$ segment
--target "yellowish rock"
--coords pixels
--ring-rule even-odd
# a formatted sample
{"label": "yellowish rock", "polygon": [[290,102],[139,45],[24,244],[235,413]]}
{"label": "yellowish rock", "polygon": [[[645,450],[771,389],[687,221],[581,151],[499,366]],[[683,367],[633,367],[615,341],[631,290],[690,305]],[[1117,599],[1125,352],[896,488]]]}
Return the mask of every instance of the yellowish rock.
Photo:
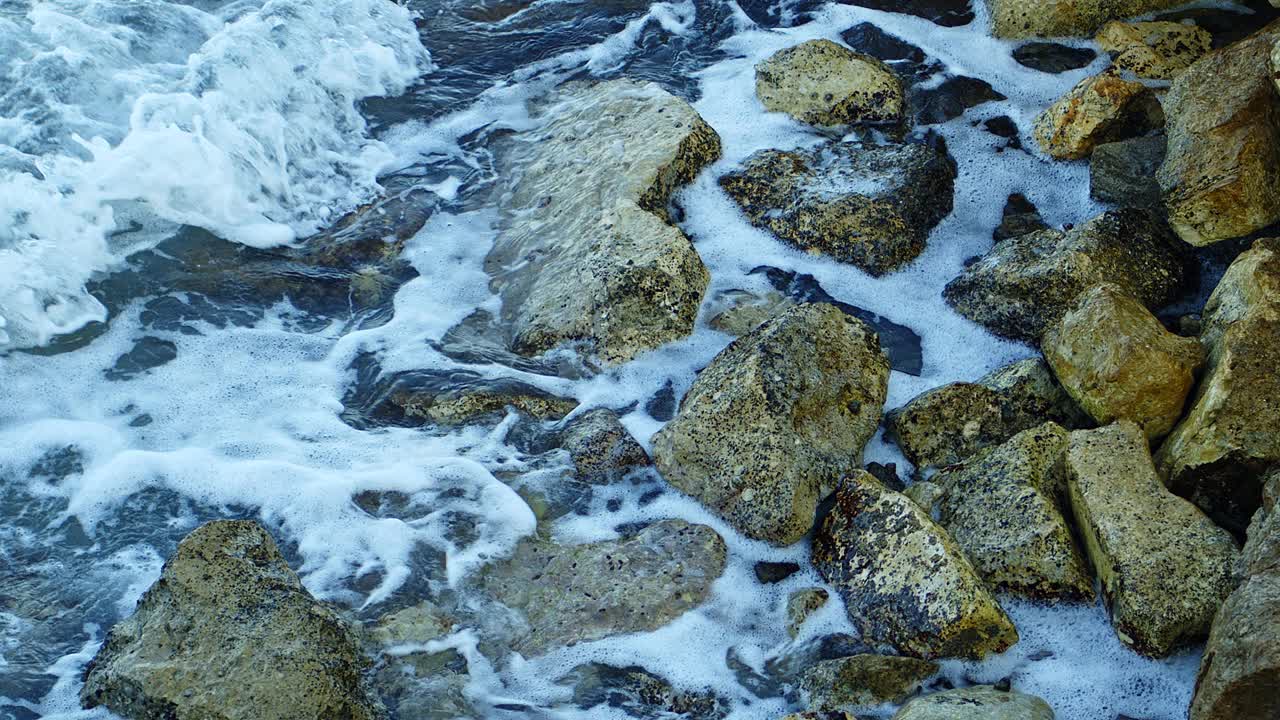
{"label": "yellowish rock", "polygon": [[1088,157],[1098,144],[1117,141],[1142,135],[1163,125],[1164,117],[1159,101],[1152,90],[1141,83],[1123,79],[1113,67],[1101,73],[1083,80],[1036,119],[1032,133],[1043,151],[1058,160],[1073,160]]}
{"label": "yellowish rock", "polygon": [[1102,49],[1112,54],[1113,65],[1132,72],[1140,78],[1170,80],[1175,78],[1212,47],[1212,36],[1207,30],[1195,25],[1164,21],[1126,23],[1113,21],[1103,27],[1096,39]]}
{"label": "yellowish rock", "polygon": [[829,712],[877,706],[887,703],[901,703],[919,690],[923,682],[939,671],[938,665],[932,661],[890,655],[860,654],[818,662],[806,669],[799,679],[799,686],[810,710]]}
{"label": "yellowish rock", "polygon": [[899,710],[892,720],[1054,720],[1054,713],[1045,701],[1037,697],[1013,691],[1000,690],[990,686],[975,686],[945,691],[915,699]]}
{"label": "yellowish rock", "polygon": [[1166,436],[1180,417],[1204,356],[1199,341],[1170,333],[1144,306],[1115,284],[1100,284],[1080,296],[1073,308],[1043,336],[1043,354],[1063,387],[1095,421],[1104,425],[1118,419],[1130,420],[1142,426],[1149,440]]}
{"label": "yellowish rock", "polygon": [[857,53],[829,40],[812,40],[776,53],[756,67],[756,94],[768,111],[786,113],[802,122],[822,126],[853,124],[893,124],[903,120],[904,94],[901,81],[885,63],[871,56]]}
{"label": "yellowish rock", "polygon": [[1003,38],[1090,36],[1109,21],[1123,19],[1185,4],[1182,0],[987,0],[995,36]]}

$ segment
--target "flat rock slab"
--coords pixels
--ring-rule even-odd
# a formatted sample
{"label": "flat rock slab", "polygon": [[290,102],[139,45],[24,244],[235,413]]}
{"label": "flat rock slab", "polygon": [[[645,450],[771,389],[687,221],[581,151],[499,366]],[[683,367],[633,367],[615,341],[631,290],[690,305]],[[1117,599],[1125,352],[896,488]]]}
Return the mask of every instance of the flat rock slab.
{"label": "flat rock slab", "polygon": [[498,175],[506,180],[499,195],[500,232],[484,264],[494,290],[502,299],[501,323],[515,352],[533,356],[567,342],[581,343],[608,364],[621,362],[690,333],[710,277],[688,238],[668,221],[667,206],[671,193],[720,156],[719,137],[686,102],[650,83],[619,80],[596,84],[569,83],[530,110],[539,127],[500,141],[497,153]]}

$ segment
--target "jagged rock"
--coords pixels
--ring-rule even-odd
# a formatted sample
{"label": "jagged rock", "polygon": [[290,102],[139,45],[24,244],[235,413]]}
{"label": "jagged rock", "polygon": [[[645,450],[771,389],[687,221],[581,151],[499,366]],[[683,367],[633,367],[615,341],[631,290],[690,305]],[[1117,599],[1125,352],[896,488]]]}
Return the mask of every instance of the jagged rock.
{"label": "jagged rock", "polygon": [[992,686],[974,686],[941,692],[915,699],[899,710],[892,720],[1054,720],[1054,714],[1050,706],[1038,697],[1012,691],[1000,690]]}
{"label": "jagged rock", "polygon": [[830,597],[826,590],[819,588],[807,588],[793,592],[789,595],[786,608],[787,614],[787,631],[790,637],[795,638],[797,637],[805,621],[815,612],[826,604]]}
{"label": "jagged rock", "polygon": [[521,542],[511,559],[487,569],[483,584],[500,602],[523,613],[530,629],[514,643],[516,651],[536,655],[555,648],[623,633],[649,631],[659,628],[707,599],[712,583],[723,573],[727,547],[713,529],[673,519],[652,524],[634,535],[621,539],[566,547],[536,538]]}
{"label": "jagged rock", "polygon": [[669,681],[639,665],[619,667],[593,662],[576,667],[566,676],[558,680],[559,684],[573,684],[573,703],[584,710],[598,707],[619,708],[629,716],[643,720],[662,720],[673,717],[686,718],[690,720],[718,720],[729,714],[729,704],[710,689],[688,691],[675,688]]}
{"label": "jagged rock", "polygon": [[903,120],[904,92],[898,77],[882,62],[871,56],[859,54],[828,40],[812,40],[778,52],[756,67],[756,94],[768,111],[787,113],[799,121],[819,126],[835,126],[849,124],[894,124]]}
{"label": "jagged rock", "polygon": [[720,156],[720,139],[687,103],[651,83],[618,80],[596,84],[568,84],[530,111],[541,127],[505,138],[497,155],[497,175],[507,180],[500,195],[500,232],[484,264],[494,290],[502,299],[501,320],[515,352],[534,356],[566,342],[581,342],[607,363],[617,363],[690,333],[710,277],[685,234],[668,222],[667,205],[671,193]]}
{"label": "jagged rock", "polygon": [[889,367],[875,334],[862,322],[827,304],[808,304],[791,309],[729,345],[702,371],[681,403],[677,417],[653,437],[654,463],[668,482],[705,504],[746,536],[782,545],[797,541],[812,527],[818,502],[842,475],[859,467],[862,448],[876,430],[886,393]]}
{"label": "jagged rock", "polygon": [[1280,220],[1280,107],[1269,61],[1270,50],[1280,34],[1280,23],[1274,23],[1255,36],[1202,57],[1175,80],[1164,102],[1167,114],[1168,154],[1158,174],[1173,229],[1188,243],[1199,246],[1248,235]]}
{"label": "jagged rock", "polygon": [[582,481],[594,484],[614,482],[630,471],[650,464],[649,457],[643,448],[622,424],[614,411],[602,407],[587,412],[572,419],[559,435],[559,446],[568,452],[576,470],[575,477]]}
{"label": "jagged rock", "polygon": [[1274,508],[1280,492],[1280,472],[1271,472],[1268,499],[1256,514],[1250,528],[1242,559],[1243,582],[1227,599],[1216,616],[1202,659],[1190,712],[1190,720],[1258,720],[1280,717],[1280,632],[1280,513]]}
{"label": "jagged rock", "polygon": [[1164,222],[1142,210],[1111,211],[1067,231],[1046,230],[1002,241],[945,287],[944,298],[962,315],[982,325],[997,336],[1037,343],[1045,329],[1058,321],[1081,293],[1098,283],[1111,282],[1122,287],[1149,308],[1158,308],[1177,298],[1196,270]]}
{"label": "jagged rock", "polygon": [[286,563],[271,536],[256,523],[245,521],[215,521],[197,528],[181,542],[154,585],[142,597],[133,615],[115,626],[89,666],[80,698],[87,708],[102,706],[134,720],[273,718],[307,720],[339,717],[357,719],[382,717],[382,707],[367,694],[361,677],[365,663],[355,634],[335,612],[313,599]]}
{"label": "jagged rock", "polygon": [[919,690],[923,682],[939,671],[938,665],[931,661],[899,656],[863,654],[819,662],[805,670],[798,682],[809,710],[827,712],[876,706],[887,703],[899,704]]}
{"label": "jagged rock", "polygon": [[1125,420],[1102,429],[1072,432],[1065,461],[1072,509],[1120,641],[1142,654],[1159,658],[1206,637],[1214,614],[1233,588],[1232,569],[1240,554],[1232,537],[1191,504],[1166,490],[1156,474],[1141,427]]}
{"label": "jagged rock", "polygon": [[1107,22],[1141,15],[1186,4],[1179,0],[1061,0],[1051,3],[1045,3],[1038,0],[987,0],[996,38],[1091,36]]}
{"label": "jagged rock", "polygon": [[1112,68],[1083,80],[1064,96],[1038,116],[1034,124],[1033,133],[1042,150],[1054,158],[1061,160],[1074,160],[1088,157],[1097,145],[1140,136],[1164,126],[1164,115],[1154,91],[1139,82],[1125,80]]}
{"label": "jagged rock", "polygon": [[1260,502],[1260,480],[1266,468],[1280,461],[1280,408],[1275,401],[1280,395],[1280,350],[1280,239],[1261,239],[1232,263],[1207,303],[1203,312],[1201,341],[1208,353],[1207,365],[1189,411],[1160,448],[1156,459],[1170,489],[1195,503],[1219,524],[1241,534]]}
{"label": "jagged rock", "polygon": [[1097,145],[1090,157],[1090,193],[1093,198],[1125,207],[1137,207],[1163,211],[1162,193],[1156,174],[1165,158],[1167,140],[1163,134]]}
{"label": "jagged rock", "polygon": [[1051,42],[1032,41],[1021,45],[1013,51],[1014,60],[1024,66],[1046,73],[1057,74],[1086,67],[1097,57],[1097,53],[1090,48],[1078,48]]}
{"label": "jagged rock", "polygon": [[1017,237],[1041,230],[1047,230],[1048,226],[1034,204],[1021,194],[1013,194],[1008,197],[1002,213],[1002,221],[993,232],[993,240],[999,242],[1013,237]]}
{"label": "jagged rock", "polygon": [[946,154],[922,144],[876,145],[837,142],[806,152],[761,151],[746,159],[743,169],[721,176],[720,185],[742,207],[750,223],[805,251],[826,255],[856,266],[877,277],[914,260],[923,251],[929,231],[951,211],[956,165]]}
{"label": "jagged rock", "polygon": [[1069,312],[1046,332],[1041,345],[1046,360],[1067,392],[1099,425],[1122,419],[1133,421],[1143,428],[1149,441],[1166,436],[1180,417],[1195,381],[1195,373],[1204,362],[1204,353],[1198,341],[1170,333],[1147,309],[1115,285],[1101,284],[1082,294]]}
{"label": "jagged rock", "polygon": [[834,503],[815,536],[811,561],[824,578],[842,595],[851,622],[860,630],[864,642],[890,646],[900,654],[927,659],[946,657],[980,658],[991,652],[1002,652],[1018,640],[1016,629],[951,537],[906,496],[889,490],[864,471],[858,471],[843,480],[836,491]]}
{"label": "jagged rock", "polygon": [[942,491],[939,506],[939,520],[988,583],[997,589],[1038,598],[1093,599],[1093,583],[1084,558],[1075,543],[1061,503],[1065,497],[1065,478],[1062,474],[1062,459],[1067,446],[1068,432],[1052,422],[1020,433],[1004,444],[969,459],[963,465],[947,468],[932,477]]}
{"label": "jagged rock", "polygon": [[1052,420],[1069,428],[1083,427],[1088,420],[1055,379],[1044,362],[1036,358],[1018,362],[997,370],[973,383],[952,383],[926,392],[887,414],[885,423],[888,435],[918,469],[946,466],[960,462],[982,449],[998,445],[1019,432]]}
{"label": "jagged rock", "polygon": [[1118,68],[1132,72],[1140,78],[1170,80],[1179,75],[1196,60],[1212,48],[1212,35],[1206,30],[1195,25],[1166,21],[1128,23],[1113,21],[1102,27],[1096,38],[1102,50],[1111,53],[1113,64]]}

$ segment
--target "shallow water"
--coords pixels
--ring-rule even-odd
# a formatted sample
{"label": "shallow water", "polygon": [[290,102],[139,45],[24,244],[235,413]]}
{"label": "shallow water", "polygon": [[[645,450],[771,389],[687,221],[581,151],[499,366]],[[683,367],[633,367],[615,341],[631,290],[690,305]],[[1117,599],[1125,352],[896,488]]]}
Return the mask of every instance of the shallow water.
{"label": "shallow water", "polygon": [[[782,689],[755,680],[795,647],[783,631],[786,595],[819,581],[808,569],[776,585],[760,586],[751,569],[758,560],[807,562],[806,544],[780,550],[747,540],[651,475],[588,491],[565,485],[563,453],[536,453],[520,442],[521,422],[446,430],[386,424],[365,416],[362,403],[396,372],[517,379],[595,407],[613,407],[642,444],[663,424],[644,409],[668,385],[677,399],[729,338],[706,325],[721,291],[770,289],[760,265],[811,275],[830,295],[913,329],[922,339],[920,376],[893,373],[888,408],[943,382],[972,379],[1033,350],[993,338],[944,306],[940,291],[969,258],[987,250],[1007,195],[1023,192],[1053,225],[1081,222],[1105,209],[1088,198],[1087,165],[1052,162],[986,131],[982,121],[1006,115],[1026,134],[1036,113],[1105,61],[1059,75],[1041,74],[1013,62],[1011,44],[986,37],[982,7],[972,24],[946,28],[912,15],[803,0],[416,0],[403,6],[384,0],[10,0],[0,3],[0,465],[0,717],[110,717],[77,709],[79,675],[109,626],[126,615],[184,533],[211,517],[253,517],[270,527],[311,591],[367,619],[425,596],[471,612],[472,629],[453,638],[471,670],[467,698],[487,717],[627,717],[621,708],[583,708],[560,679],[582,662],[641,665],[687,691],[712,690],[733,718],[772,718],[793,707]],[[568,356],[518,363],[443,343],[447,332],[476,309],[497,310],[481,265],[494,237],[492,138],[531,126],[525,103],[563,80],[627,76],[651,80],[690,100],[722,138],[725,156],[677,196],[682,221],[713,277],[695,334],[599,374]],[[949,75],[982,78],[1004,97],[934,127],[959,163],[954,212],[931,234],[928,251],[906,269],[878,280],[841,264],[794,251],[748,225],[715,181],[757,149],[810,147],[822,139],[784,116],[766,114],[753,96],[753,65],[777,50],[868,22],[919,47],[943,70],[924,81],[933,88]],[[657,632],[589,643],[529,659],[490,650],[485,612],[475,607],[466,581],[489,559],[502,556],[538,522],[518,491],[573,498],[572,507],[547,529],[563,543],[611,538],[625,524],[674,516],[712,525],[730,542],[730,564],[708,603]],[[1003,657],[945,668],[949,683],[1012,680],[1013,687],[1045,697],[1063,720],[1182,718],[1199,658],[1192,652],[1161,662],[1140,659],[1119,645],[1100,606],[1041,607],[1010,601],[1023,640]],[[396,197],[411,223],[400,259],[366,255],[317,264],[303,239],[377,195]],[[834,601],[806,629],[799,642],[852,629]],[[879,437],[867,449],[867,461],[906,463]],[[389,510],[362,500],[390,491],[412,499]]]}

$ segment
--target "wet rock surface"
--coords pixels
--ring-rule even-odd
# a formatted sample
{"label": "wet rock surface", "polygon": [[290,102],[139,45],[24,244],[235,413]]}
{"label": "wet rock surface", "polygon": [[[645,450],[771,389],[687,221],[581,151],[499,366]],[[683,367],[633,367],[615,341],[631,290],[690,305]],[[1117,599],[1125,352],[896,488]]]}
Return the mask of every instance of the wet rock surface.
{"label": "wet rock surface", "polygon": [[812,562],[825,579],[842,595],[851,622],[860,629],[864,642],[891,647],[900,654],[929,659],[948,657],[980,658],[989,653],[1001,652],[1019,639],[1015,628],[955,542],[923,510],[905,496],[889,490],[864,471],[856,472],[842,481],[836,492],[834,505],[815,535]]}
{"label": "wet rock surface", "polygon": [[1045,230],[1001,242],[944,288],[944,297],[959,313],[984,326],[997,336],[1037,343],[1044,331],[1067,311],[1080,293],[1103,281],[1117,284],[1149,308],[1156,309],[1176,299],[1195,275],[1179,242],[1163,222],[1142,210],[1111,211],[1069,230]]}
{"label": "wet rock surface", "polygon": [[1113,64],[1118,68],[1132,72],[1140,78],[1164,80],[1171,80],[1179,75],[1196,60],[1212,48],[1212,35],[1206,30],[1197,26],[1167,21],[1128,23],[1111,21],[1098,32],[1097,40],[1101,48],[1112,55]]}
{"label": "wet rock surface", "polygon": [[1165,118],[1159,101],[1152,90],[1139,82],[1126,80],[1113,68],[1085,79],[1041,114],[1035,121],[1033,133],[1041,149],[1055,159],[1074,160],[1088,157],[1098,144],[1117,141],[1139,136],[1163,127]]}
{"label": "wet rock surface", "polygon": [[1072,510],[1120,640],[1141,654],[1161,658],[1206,637],[1215,613],[1234,587],[1233,568],[1240,554],[1233,538],[1187,501],[1170,493],[1161,483],[1149,456],[1145,435],[1136,424],[1123,421],[1105,428],[1071,433],[1066,462]]}
{"label": "wet rock surface", "polygon": [[904,13],[924,18],[944,27],[954,27],[966,25],[972,22],[974,18],[970,0],[840,0],[842,3],[891,12]]}
{"label": "wet rock surface", "polygon": [[574,705],[584,709],[601,708],[615,708],[634,718],[658,720],[675,716],[692,720],[717,720],[728,715],[731,707],[709,688],[694,691],[678,689],[662,677],[638,665],[620,667],[598,663],[589,663],[578,667],[558,682],[563,685],[572,685]]}
{"label": "wet rock surface", "polygon": [[615,482],[630,471],[651,465],[646,451],[622,424],[614,411],[603,408],[596,408],[573,418],[555,439],[556,444],[568,452],[576,470],[575,477],[584,482],[595,484]]}
{"label": "wet rock surface", "polygon": [[993,232],[993,238],[996,242],[1042,230],[1049,229],[1038,209],[1022,194],[1010,194],[1002,213],[1002,220]]}
{"label": "wet rock surface", "polygon": [[86,707],[104,706],[122,715],[139,720],[181,718],[382,718],[382,706],[367,694],[362,675],[366,665],[353,630],[333,611],[313,599],[284,560],[270,535],[254,522],[217,520],[200,527],[185,538],[130,618],[116,625],[88,668],[81,698]]}
{"label": "wet rock surface", "polygon": [[858,467],[861,449],[876,430],[886,393],[889,367],[872,329],[828,304],[800,305],[733,342],[703,370],[681,403],[677,417],[653,437],[655,465],[669,483],[703,503],[749,537],[785,546],[801,538],[812,527],[818,502],[842,475]]}
{"label": "wet rock surface", "polygon": [[1097,57],[1097,53],[1090,48],[1080,48],[1049,42],[1032,41],[1018,46],[1013,52],[1014,59],[1020,64],[1042,72],[1057,74],[1086,67]]}
{"label": "wet rock surface", "polygon": [[690,333],[708,281],[708,273],[687,237],[668,222],[667,205],[671,193],[720,155],[719,137],[687,103],[652,84],[621,80],[595,84],[569,84],[533,108],[533,116],[543,122],[540,128],[513,136],[498,152],[500,175],[509,179],[510,191],[502,199],[502,230],[485,262],[492,289],[502,297],[502,326],[509,332],[511,348],[522,354],[536,355],[566,342],[580,342],[607,363],[616,363]]}
{"label": "wet rock surface", "polygon": [[805,251],[826,255],[856,266],[875,276],[891,272],[912,261],[923,251],[929,231],[952,210],[955,163],[943,153],[921,144],[883,145],[836,143],[808,152],[761,151],[747,159],[742,170],[721,176],[719,183],[742,208],[752,224]]}
{"label": "wet rock surface", "polygon": [[913,700],[905,706],[894,716],[894,720],[1054,720],[1054,714],[1050,706],[1038,697],[1008,690],[1001,690],[991,686],[976,686],[937,693]]}
{"label": "wet rock surface", "polygon": [[515,650],[534,656],[555,648],[623,633],[655,630],[706,600],[711,584],[723,573],[727,550],[721,537],[710,528],[677,520],[657,522],[624,539],[571,546],[564,546],[537,539],[523,541],[511,559],[487,569],[482,585],[502,603],[522,613],[529,630],[514,643]]}
{"label": "wet rock surface", "polygon": [[756,67],[756,94],[767,110],[787,113],[799,121],[820,126],[896,124],[902,120],[904,106],[903,91],[900,80],[885,64],[873,57],[856,53],[829,40],[812,40],[778,52]]}
{"label": "wet rock surface", "polygon": [[899,704],[918,691],[922,683],[938,671],[938,665],[930,661],[906,657],[864,654],[818,662],[806,670],[800,678],[799,685],[809,710],[824,712],[872,707],[887,703]]}
{"label": "wet rock surface", "polygon": [[1004,38],[1081,36],[1090,36],[1107,22],[1172,8],[1184,4],[1176,0],[1068,0],[1047,4],[1033,0],[986,0],[991,14],[994,35]]}
{"label": "wet rock surface", "polygon": [[1165,160],[1167,140],[1162,134],[1102,144],[1095,147],[1090,157],[1090,193],[1093,198],[1125,207],[1146,208],[1163,213],[1162,192],[1156,174]]}
{"label": "wet rock surface", "polygon": [[805,622],[812,614],[827,604],[829,600],[829,594],[826,590],[819,588],[807,588],[793,592],[788,598],[786,607],[787,623],[787,632],[793,638],[798,637]]}

